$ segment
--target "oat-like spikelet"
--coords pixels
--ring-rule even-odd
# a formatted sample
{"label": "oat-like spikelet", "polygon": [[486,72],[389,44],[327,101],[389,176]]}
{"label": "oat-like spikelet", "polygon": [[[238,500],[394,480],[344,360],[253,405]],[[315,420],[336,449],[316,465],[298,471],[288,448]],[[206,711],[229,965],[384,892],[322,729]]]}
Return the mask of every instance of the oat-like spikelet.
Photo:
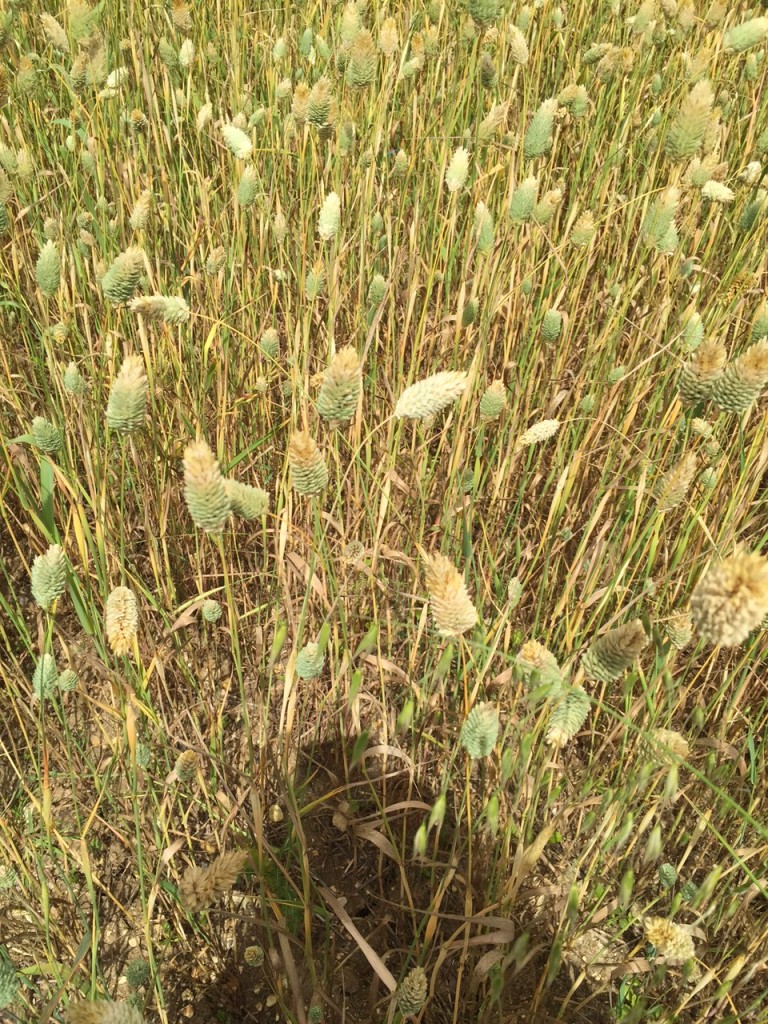
{"label": "oat-like spikelet", "polygon": [[248,520],[260,519],[269,510],[269,496],[268,492],[259,487],[225,478],[224,483],[226,492],[232,512]]}
{"label": "oat-like spikelet", "polygon": [[317,403],[318,412],[326,420],[343,422],[352,418],[355,414],[362,389],[362,376],[360,359],[354,348],[348,345],[337,352],[325,372]]}
{"label": "oat-like spikelet", "polygon": [[445,174],[445,181],[448,191],[452,193],[461,189],[466,182],[469,171],[469,153],[464,147],[458,147],[454,152]]}
{"label": "oat-like spikelet", "polygon": [[288,460],[293,488],[301,495],[311,497],[319,495],[326,486],[329,478],[328,470],[322,454],[315,441],[308,432],[300,431],[293,434],[290,439],[288,447]]}
{"label": "oat-like spikelet", "polygon": [[101,279],[101,286],[104,293],[109,300],[116,304],[128,301],[134,294],[139,284],[144,268],[144,251],[138,247],[129,247],[126,251],[120,254],[114,261]]}
{"label": "oat-like spikelet", "polygon": [[186,323],[190,317],[190,309],[185,299],[181,296],[172,296],[155,295],[136,297],[130,300],[130,309],[134,312],[140,314],[150,321],[162,321],[169,324],[176,325]]}
{"label": "oat-like spikelet", "polygon": [[35,274],[38,286],[43,294],[48,297],[55,295],[59,288],[61,276],[61,262],[58,248],[54,241],[48,240],[42,248],[36,263]]}
{"label": "oat-like spikelet", "polygon": [[667,511],[681,504],[686,498],[697,471],[697,455],[693,452],[688,452],[659,480],[656,491],[656,503],[660,511]]}
{"label": "oat-like spikelet", "polygon": [[246,851],[231,851],[221,855],[206,868],[194,866],[187,869],[179,885],[178,892],[181,903],[189,911],[196,912],[207,908],[231,890],[235,882],[247,863],[249,858]]}
{"label": "oat-like spikelet", "polygon": [[137,634],[138,624],[138,610],[136,597],[128,587],[120,586],[111,591],[107,599],[105,613],[105,631],[110,648],[115,655],[120,656],[128,654],[131,650]]}
{"label": "oat-like spikelet", "polygon": [[748,409],[759,397],[768,382],[768,338],[750,346],[741,356],[728,363],[723,374],[717,378],[712,387],[711,396],[718,406],[725,411],[739,412]]}
{"label": "oat-like spikelet", "polygon": [[684,650],[690,643],[693,636],[693,618],[691,612],[687,610],[682,610],[672,614],[666,624],[666,632],[672,646],[678,650]]}
{"label": "oat-like spikelet", "polygon": [[487,422],[495,419],[499,417],[506,407],[508,403],[507,390],[503,380],[496,380],[487,387],[481,398],[479,406],[480,416],[482,420]]}
{"label": "oat-like spikelet", "polygon": [[110,1000],[81,1000],[67,1007],[65,1018],[66,1024],[144,1024],[144,1019],[138,1008],[126,1002],[117,1002]]}
{"label": "oat-like spikelet", "polygon": [[711,118],[714,101],[714,94],[709,80],[703,79],[694,85],[683,101],[668,131],[665,141],[666,153],[674,160],[684,160],[696,155],[702,147]]}
{"label": "oat-like spikelet", "polygon": [[399,418],[409,418],[420,419],[437,414],[461,396],[466,389],[468,377],[467,373],[462,371],[443,371],[419,381],[407,388],[400,396],[396,405],[394,415]]}
{"label": "oat-like spikelet", "polygon": [[428,992],[428,981],[426,973],[422,967],[418,966],[409,971],[398,987],[396,995],[398,1008],[405,1018],[417,1015],[425,1005]]}
{"label": "oat-like spikelet", "polygon": [[121,433],[129,433],[138,429],[143,425],[146,412],[148,382],[145,372],[143,360],[138,354],[126,357],[111,387],[106,412],[106,419],[110,428]]}
{"label": "oat-like spikelet", "polygon": [[758,553],[737,554],[713,564],[700,579],[691,596],[691,609],[695,631],[712,645],[735,646],[744,642],[752,630],[760,626],[768,611],[768,559]]}
{"label": "oat-like spikelet", "polygon": [[688,362],[682,367],[678,383],[678,389],[683,400],[691,405],[710,398],[717,383],[721,378],[727,361],[727,353],[724,345],[716,339],[703,340]]}
{"label": "oat-like spikelet", "polygon": [[545,419],[533,425],[517,437],[516,446],[517,450],[545,441],[551,438],[558,432],[560,425],[560,421],[553,419]]}
{"label": "oat-like spikelet", "polygon": [[586,720],[591,706],[590,698],[581,686],[567,687],[555,697],[555,706],[550,716],[546,736],[546,742],[557,749],[565,747],[577,734]]}
{"label": "oat-like spikelet", "polygon": [[557,99],[552,98],[543,102],[534,114],[525,134],[524,145],[524,155],[528,160],[547,154],[552,147],[554,118],[558,105]]}
{"label": "oat-like spikelet", "polygon": [[478,127],[478,138],[481,143],[486,143],[495,135],[498,130],[506,121],[509,108],[509,102],[494,104],[489,112],[482,119]]}
{"label": "oat-like spikelet", "polygon": [[363,87],[369,85],[375,78],[378,60],[377,50],[371,33],[364,29],[357,33],[350,47],[345,75],[345,80],[348,85],[355,87]]}
{"label": "oat-like spikelet", "polygon": [[649,641],[641,619],[636,619],[610,630],[603,635],[594,640],[582,658],[582,666],[588,678],[607,683],[617,680],[633,663]]}
{"label": "oat-like spikelet", "polygon": [[438,553],[425,556],[425,576],[433,618],[439,633],[446,636],[459,636],[473,628],[478,620],[478,614],[469,596],[463,577],[449,559]]}
{"label": "oat-like spikelet", "polygon": [[225,484],[216,458],[205,440],[201,439],[188,445],[185,450],[183,462],[185,487],[184,491],[186,503],[193,521],[197,527],[211,533],[220,533],[225,526],[231,507]]}
{"label": "oat-like spikelet", "polygon": [[131,228],[135,231],[146,229],[153,203],[153,194],[151,190],[147,189],[142,191],[135,204],[130,215],[129,222]]}
{"label": "oat-like spikelet", "polygon": [[253,151],[253,145],[251,139],[244,131],[233,124],[229,123],[223,125],[221,130],[224,141],[227,147],[236,158],[242,160],[247,160],[251,155]]}
{"label": "oat-like spikelet", "polygon": [[685,927],[670,920],[659,917],[650,917],[645,920],[645,933],[648,940],[657,950],[660,955],[670,964],[683,964],[695,957],[695,950],[692,936]]}
{"label": "oat-like spikelet", "polygon": [[55,544],[50,546],[43,555],[38,555],[34,560],[30,573],[32,594],[35,601],[43,610],[49,610],[54,601],[63,594],[66,586],[67,564],[66,556],[60,545]]}

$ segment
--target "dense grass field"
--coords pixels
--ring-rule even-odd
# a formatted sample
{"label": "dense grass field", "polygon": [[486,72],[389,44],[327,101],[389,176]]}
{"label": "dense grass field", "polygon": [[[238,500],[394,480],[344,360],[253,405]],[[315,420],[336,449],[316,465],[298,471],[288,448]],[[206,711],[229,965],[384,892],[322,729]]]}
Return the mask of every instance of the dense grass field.
{"label": "dense grass field", "polygon": [[768,558],[768,60],[768,11],[740,0],[510,0],[112,2],[0,0],[0,1019],[41,1024],[236,1024],[240,1022],[477,1024],[764,1021],[768,1012]]}

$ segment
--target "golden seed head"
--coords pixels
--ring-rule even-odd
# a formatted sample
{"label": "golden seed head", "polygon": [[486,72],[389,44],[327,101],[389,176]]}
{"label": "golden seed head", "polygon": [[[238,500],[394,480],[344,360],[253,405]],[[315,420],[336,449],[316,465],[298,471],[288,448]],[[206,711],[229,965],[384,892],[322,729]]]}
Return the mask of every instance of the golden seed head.
{"label": "golden seed head", "polygon": [[118,656],[127,655],[131,651],[137,634],[138,622],[138,609],[135,596],[129,588],[120,586],[111,591],[107,599],[105,614],[105,629],[109,645],[114,654]]}
{"label": "golden seed head", "polygon": [[439,633],[448,636],[458,636],[473,628],[478,620],[478,614],[470,598],[462,576],[449,559],[437,553],[425,557],[425,579],[430,598],[430,603],[434,621]]}

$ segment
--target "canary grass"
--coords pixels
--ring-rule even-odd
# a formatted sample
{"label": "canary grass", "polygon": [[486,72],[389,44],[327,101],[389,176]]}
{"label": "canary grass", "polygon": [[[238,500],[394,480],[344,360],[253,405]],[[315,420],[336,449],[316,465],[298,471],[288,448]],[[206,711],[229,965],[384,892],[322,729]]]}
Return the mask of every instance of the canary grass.
{"label": "canary grass", "polygon": [[16,1021],[56,1016],[85,1024],[242,1017],[242,992],[216,982],[224,965],[249,983],[252,1013],[314,1023],[337,1014],[428,1020],[759,1020],[766,930],[759,903],[768,883],[763,805],[768,709],[761,686],[768,616],[765,416],[768,358],[765,12],[755,5],[666,0],[510,4],[489,0],[291,4],[105,4],[28,0],[0,5],[0,267],[4,337],[0,360],[0,645],[0,776],[6,782],[0,826],[0,1004]]}

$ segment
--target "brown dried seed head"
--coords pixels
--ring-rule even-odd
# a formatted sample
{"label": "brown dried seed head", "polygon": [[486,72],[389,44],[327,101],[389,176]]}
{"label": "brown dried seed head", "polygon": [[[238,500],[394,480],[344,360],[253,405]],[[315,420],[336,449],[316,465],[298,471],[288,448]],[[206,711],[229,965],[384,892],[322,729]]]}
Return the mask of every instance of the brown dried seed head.
{"label": "brown dried seed head", "polygon": [[194,912],[205,909],[232,889],[233,885],[249,859],[247,852],[238,850],[224,853],[205,868],[195,866],[189,867],[179,885],[179,897],[185,909]]}

